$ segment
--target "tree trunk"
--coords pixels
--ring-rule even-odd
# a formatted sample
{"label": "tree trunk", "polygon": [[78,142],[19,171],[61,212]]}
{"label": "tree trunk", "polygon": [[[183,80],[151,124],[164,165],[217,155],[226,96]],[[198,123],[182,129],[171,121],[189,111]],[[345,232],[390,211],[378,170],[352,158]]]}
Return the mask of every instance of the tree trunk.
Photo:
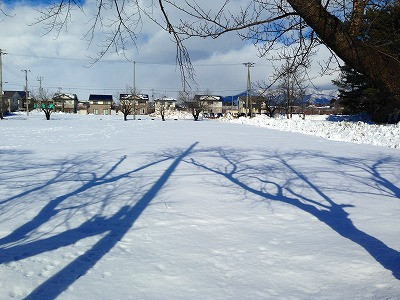
{"label": "tree trunk", "polygon": [[339,19],[332,15],[322,6],[321,1],[315,0],[287,0],[293,8],[317,34],[322,41],[348,65],[357,71],[365,75],[380,88],[390,94],[395,100],[397,104],[400,104],[400,62],[396,59],[363,42],[352,36],[351,32]]}

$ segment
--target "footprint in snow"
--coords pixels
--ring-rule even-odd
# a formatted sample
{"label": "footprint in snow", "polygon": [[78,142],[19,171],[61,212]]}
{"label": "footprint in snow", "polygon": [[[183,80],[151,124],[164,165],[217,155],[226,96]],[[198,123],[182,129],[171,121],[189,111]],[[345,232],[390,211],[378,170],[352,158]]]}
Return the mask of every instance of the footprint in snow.
{"label": "footprint in snow", "polygon": [[102,277],[105,278],[111,276],[111,273],[107,271],[105,272],[103,272]]}

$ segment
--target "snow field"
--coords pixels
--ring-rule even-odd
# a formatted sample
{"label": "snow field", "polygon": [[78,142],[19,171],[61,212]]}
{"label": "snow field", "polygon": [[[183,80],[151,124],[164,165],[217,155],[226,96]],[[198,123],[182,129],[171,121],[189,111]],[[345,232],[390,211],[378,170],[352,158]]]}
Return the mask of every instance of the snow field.
{"label": "snow field", "polygon": [[399,199],[400,155],[397,149],[331,141],[312,136],[228,123],[210,121],[194,122],[189,120],[165,121],[146,119],[124,122],[120,116],[79,116],[56,114],[47,122],[43,116],[34,114],[28,118],[23,115],[9,118],[0,124],[0,294],[5,299],[185,299],[269,299],[274,298],[297,299],[396,299],[400,292],[399,258],[400,242],[398,238],[400,205]]}

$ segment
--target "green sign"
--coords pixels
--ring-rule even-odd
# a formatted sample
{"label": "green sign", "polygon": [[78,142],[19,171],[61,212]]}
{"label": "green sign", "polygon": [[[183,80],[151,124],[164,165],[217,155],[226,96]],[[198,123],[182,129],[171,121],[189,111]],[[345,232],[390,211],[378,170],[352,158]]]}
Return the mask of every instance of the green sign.
{"label": "green sign", "polygon": [[[47,104],[45,103],[40,103],[40,107],[40,108],[45,109],[54,109],[54,104],[52,103]],[[39,107],[39,105],[36,103],[34,103],[34,107],[35,109]]]}

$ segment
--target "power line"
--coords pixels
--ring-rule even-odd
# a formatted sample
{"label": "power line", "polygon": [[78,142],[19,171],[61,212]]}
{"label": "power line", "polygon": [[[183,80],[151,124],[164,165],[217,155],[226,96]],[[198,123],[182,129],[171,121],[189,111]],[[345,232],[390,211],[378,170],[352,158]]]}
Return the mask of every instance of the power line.
{"label": "power line", "polygon": [[[57,60],[66,61],[74,61],[81,62],[92,63],[95,61],[92,59],[72,58],[60,57],[42,56],[26,54],[8,53],[12,56],[27,57],[41,59]],[[210,64],[204,63],[205,64],[196,63],[191,64],[196,67],[209,67],[232,66],[240,66],[243,64],[238,62],[239,63],[208,63]],[[136,64],[150,65],[171,66],[176,67],[177,63],[156,62],[152,61],[151,62],[147,61],[139,61],[135,60]],[[100,60],[95,63],[99,63],[132,63],[134,62],[126,59],[124,60],[111,60],[103,59],[105,60]],[[256,64],[259,66],[268,66],[268,64]]]}

